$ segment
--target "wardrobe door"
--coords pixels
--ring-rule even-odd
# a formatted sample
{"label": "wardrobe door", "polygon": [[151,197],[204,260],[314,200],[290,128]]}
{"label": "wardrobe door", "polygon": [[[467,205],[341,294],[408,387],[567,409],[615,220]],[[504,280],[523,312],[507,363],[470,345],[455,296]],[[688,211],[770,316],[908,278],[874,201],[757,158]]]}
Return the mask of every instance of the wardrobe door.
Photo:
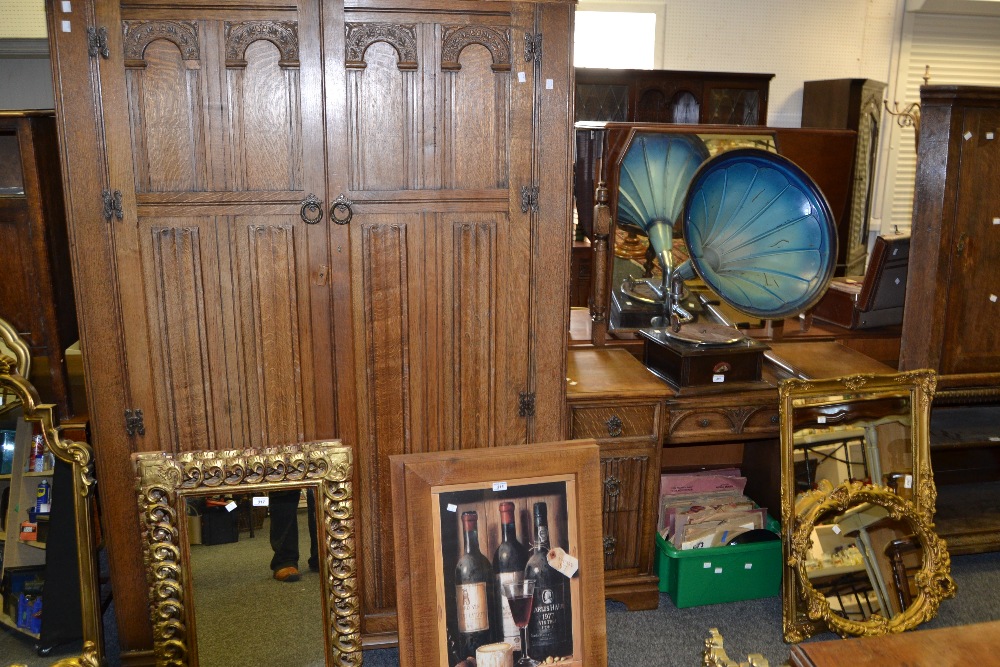
{"label": "wardrobe door", "polygon": [[[140,648],[148,641],[146,598],[129,455],[133,451],[248,448],[338,435],[330,287],[329,220],[326,214],[319,3],[261,1],[231,5],[133,0],[123,4],[99,0],[92,5],[74,2],[74,15],[55,15],[54,25],[72,22],[73,33],[59,36],[68,56],[92,9],[93,31],[107,31],[106,58],[95,48],[89,61],[98,93],[95,118],[82,116],[73,99],[60,96],[67,143],[67,173],[80,174],[76,150],[94,121],[103,146],[89,168],[101,172],[102,185],[80,195],[71,233],[80,244],[73,262],[81,295],[81,329],[91,397],[98,405],[93,423],[108,538],[112,577],[125,650]],[[58,54],[62,86],[74,86],[80,63]],[[90,263],[112,267],[104,281],[93,279]]]}
{"label": "wardrobe door", "polygon": [[[350,271],[343,282],[350,295],[357,397],[360,540],[363,557],[361,595],[366,637],[395,631],[395,581],[389,455],[522,444],[532,438],[531,411],[521,401],[532,393],[535,353],[532,293],[536,229],[543,219],[531,194],[537,183],[534,151],[536,70],[525,58],[525,35],[536,33],[536,7],[530,4],[417,2],[398,7],[347,5],[340,25],[326,25],[327,54],[345,53],[341,67],[326,69],[329,96],[330,194],[341,202],[332,213],[334,255],[350,252]],[[568,211],[564,192],[559,192],[546,211],[563,232],[552,259],[568,271]],[[569,125],[564,116],[557,145],[568,145]],[[565,310],[565,280],[554,308]],[[559,347],[565,335],[558,328],[550,333]],[[561,165],[568,178],[570,159],[564,151]]]}

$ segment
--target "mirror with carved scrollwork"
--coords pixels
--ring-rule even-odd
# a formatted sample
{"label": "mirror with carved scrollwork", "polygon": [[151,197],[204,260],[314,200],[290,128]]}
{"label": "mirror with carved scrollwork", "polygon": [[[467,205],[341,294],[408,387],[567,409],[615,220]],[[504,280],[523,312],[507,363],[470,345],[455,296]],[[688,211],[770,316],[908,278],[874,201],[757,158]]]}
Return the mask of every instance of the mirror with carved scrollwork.
{"label": "mirror with carved scrollwork", "polygon": [[[255,450],[138,453],[133,455],[156,655],[157,665],[264,664],[360,665],[362,656],[353,513],[351,450],[335,440]],[[308,528],[297,530],[303,550],[309,550],[309,535],[314,535],[314,559],[290,580],[279,580],[272,573],[274,544],[264,523],[276,521],[278,499],[292,498],[291,520]],[[240,626],[253,636],[253,642],[235,641],[233,631]]]}
{"label": "mirror with carved scrollwork", "polygon": [[[929,411],[937,379],[932,371],[913,371],[899,374],[853,376],[830,380],[785,380],[779,387],[781,418],[782,522],[784,533],[783,622],[786,641],[800,641],[826,628],[845,634],[875,634],[909,628],[936,613],[939,596],[918,589],[915,573],[930,569],[938,579],[949,579],[947,552],[932,531],[936,494],[929,454]],[[830,499],[844,488],[860,489],[852,498],[871,493],[873,497],[851,504],[829,505]],[[808,524],[806,536],[797,535]]]}

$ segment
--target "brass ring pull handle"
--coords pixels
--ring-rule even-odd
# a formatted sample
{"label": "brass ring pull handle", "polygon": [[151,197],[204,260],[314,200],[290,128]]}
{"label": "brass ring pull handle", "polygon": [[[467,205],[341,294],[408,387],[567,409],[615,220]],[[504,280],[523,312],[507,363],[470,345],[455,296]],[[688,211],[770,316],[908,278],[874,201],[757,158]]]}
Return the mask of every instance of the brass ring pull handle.
{"label": "brass ring pull handle", "polygon": [[615,438],[620,437],[623,433],[623,421],[616,415],[612,415],[605,423],[609,437]]}
{"label": "brass ring pull handle", "polygon": [[617,540],[614,536],[605,535],[603,538],[603,546],[605,557],[609,558],[613,556],[616,550]]}
{"label": "brass ring pull handle", "polygon": [[615,498],[620,495],[622,488],[622,481],[613,475],[611,475],[604,480],[605,491],[610,498]]}
{"label": "brass ring pull handle", "polygon": [[[345,225],[349,223],[353,216],[353,202],[345,197],[342,193],[335,199],[330,211],[330,216],[333,222],[339,225]],[[341,211],[346,211],[346,215],[337,215]]]}
{"label": "brass ring pull handle", "polygon": [[[300,216],[303,221],[308,224],[316,224],[320,222],[323,216],[322,201],[314,194],[310,193],[307,198],[301,201]],[[313,211],[311,216],[308,211]]]}

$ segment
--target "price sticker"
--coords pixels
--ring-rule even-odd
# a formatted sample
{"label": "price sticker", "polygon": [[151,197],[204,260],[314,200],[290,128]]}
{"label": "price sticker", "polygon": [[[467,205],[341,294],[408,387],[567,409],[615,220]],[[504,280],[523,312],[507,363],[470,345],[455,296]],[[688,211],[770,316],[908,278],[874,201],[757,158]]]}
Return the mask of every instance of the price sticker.
{"label": "price sticker", "polygon": [[526,81],[526,77],[525,72],[521,71],[523,72],[518,72],[517,77],[519,83],[525,83]]}
{"label": "price sticker", "polygon": [[724,383],[725,381],[725,375],[723,374],[713,374],[712,379],[713,383]]}
{"label": "price sticker", "polygon": [[840,534],[841,532],[841,528],[837,525],[833,525],[832,527],[832,531],[836,534]]}
{"label": "price sticker", "polygon": [[579,563],[577,558],[565,552],[562,548],[557,547],[550,550],[547,555],[549,565],[570,579],[578,571]]}
{"label": "price sticker", "polygon": [[257,507],[267,507],[269,504],[269,496],[253,496],[252,499],[252,506]]}
{"label": "price sticker", "polygon": [[723,570],[723,568],[721,567],[717,567],[714,569],[714,573],[717,574],[722,574]]}
{"label": "price sticker", "polygon": [[235,501],[231,500],[225,505],[225,509],[229,512],[231,512],[237,509],[237,504]]}
{"label": "price sticker", "polygon": [[453,504],[448,504],[446,509],[450,512],[454,512],[453,513],[457,511],[457,505]]}
{"label": "price sticker", "polygon": [[972,138],[973,135],[971,131],[967,131],[963,136],[963,137],[966,141]]}
{"label": "price sticker", "polygon": [[904,476],[904,488],[908,489],[912,488],[913,484],[913,479],[912,475],[908,474]]}
{"label": "price sticker", "polygon": [[712,567],[712,563],[710,562],[704,562],[703,564],[703,568],[705,569],[709,569]]}
{"label": "price sticker", "polygon": [[753,566],[752,562],[747,562],[746,564],[745,562],[744,568],[747,570],[751,570]]}
{"label": "price sticker", "polygon": [[826,423],[826,416],[822,415],[821,415],[817,417],[817,423],[824,424]]}
{"label": "price sticker", "polygon": [[507,482],[493,482],[492,487],[493,491],[496,492],[507,490]]}
{"label": "price sticker", "polygon": [[547,80],[546,78],[545,88],[548,90],[552,90],[554,87],[554,83],[553,79],[549,78]]}

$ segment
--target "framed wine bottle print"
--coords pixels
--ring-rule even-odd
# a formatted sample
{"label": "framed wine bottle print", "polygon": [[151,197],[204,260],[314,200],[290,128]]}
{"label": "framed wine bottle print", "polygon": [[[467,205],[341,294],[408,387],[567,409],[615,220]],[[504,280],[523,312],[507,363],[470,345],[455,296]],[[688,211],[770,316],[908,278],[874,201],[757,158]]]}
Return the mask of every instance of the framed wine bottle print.
{"label": "framed wine bottle print", "polygon": [[400,666],[481,667],[532,667],[539,664],[606,666],[606,645],[598,447],[591,442],[576,441],[457,452],[391,456],[400,658]]}

